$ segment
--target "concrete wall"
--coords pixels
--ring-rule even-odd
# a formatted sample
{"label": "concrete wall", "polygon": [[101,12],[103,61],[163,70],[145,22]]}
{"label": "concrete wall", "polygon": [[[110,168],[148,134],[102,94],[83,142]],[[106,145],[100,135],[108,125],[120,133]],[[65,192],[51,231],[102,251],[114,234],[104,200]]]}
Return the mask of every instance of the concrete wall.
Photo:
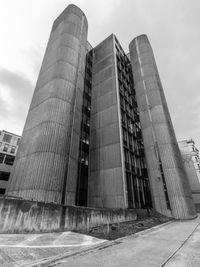
{"label": "concrete wall", "polygon": [[73,204],[75,203],[75,199],[77,172],[79,144],[79,140],[81,121],[82,96],[83,92],[87,36],[87,21],[85,16],[79,8],[73,5],[69,5],[55,21],[51,33],[30,107],[13,169],[7,194],[40,201]]}
{"label": "concrete wall", "polygon": [[50,203],[46,204],[41,202],[27,201],[15,199],[7,198],[0,197],[0,233],[29,233],[50,232],[54,231],[75,230],[88,230],[93,227],[104,224],[110,223],[114,223],[133,220],[137,218],[135,211],[127,210],[97,209],[77,207],[70,206],[66,206],[51,204]]}
{"label": "concrete wall", "polygon": [[[163,90],[156,65],[152,49],[146,35],[142,35],[137,37],[131,42],[129,47],[137,99],[144,144],[151,189],[154,208],[159,212],[165,215],[183,219],[193,218],[196,214],[187,177],[181,157],[167,105]],[[169,199],[169,206],[166,204],[168,203],[167,198]]]}
{"label": "concrete wall", "polygon": [[114,36],[112,35],[93,49],[93,66],[92,93],[91,116],[91,127],[90,134],[91,138],[90,143],[90,159],[89,163],[90,167],[88,186],[88,206],[94,207],[119,208],[125,208],[126,206],[125,201],[122,165],[122,158],[120,141],[119,110],[118,95],[116,81],[115,56],[114,51]]}

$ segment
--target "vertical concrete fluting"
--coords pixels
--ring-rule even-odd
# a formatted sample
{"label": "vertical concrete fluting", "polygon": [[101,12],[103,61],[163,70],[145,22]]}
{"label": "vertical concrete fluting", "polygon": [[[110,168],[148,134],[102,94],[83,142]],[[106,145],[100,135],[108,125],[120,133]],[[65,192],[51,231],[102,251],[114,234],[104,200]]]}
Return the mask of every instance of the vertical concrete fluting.
{"label": "vertical concrete fluting", "polygon": [[121,144],[120,135],[120,121],[119,112],[118,93],[117,80],[116,63],[114,45],[114,35],[111,35],[93,49],[93,66],[91,116],[90,141],[90,164],[88,181],[88,205],[91,207],[118,208],[126,208],[127,199],[124,188],[125,186],[123,177]]}
{"label": "vertical concrete fluting", "polygon": [[132,40],[129,46],[132,67],[139,112],[143,137],[148,170],[152,194],[153,204],[157,211],[165,215],[183,219],[194,218],[196,214],[192,199],[191,192],[187,176],[182,162],[181,157],[167,105],[151,46],[146,35],[142,35]]}
{"label": "vertical concrete fluting", "polygon": [[69,5],[54,22],[47,47],[30,107],[16,158],[7,193],[7,195],[13,195],[35,200],[49,202],[55,202],[64,204],[75,204],[76,183],[81,119],[82,96],[83,92],[87,36],[87,19],[81,10],[77,7],[73,5]]}

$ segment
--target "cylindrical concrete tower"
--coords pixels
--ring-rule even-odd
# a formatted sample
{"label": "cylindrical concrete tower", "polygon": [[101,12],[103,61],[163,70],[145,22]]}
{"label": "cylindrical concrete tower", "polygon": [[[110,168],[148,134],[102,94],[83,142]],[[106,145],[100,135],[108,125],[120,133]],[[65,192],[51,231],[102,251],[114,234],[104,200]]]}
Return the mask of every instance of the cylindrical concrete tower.
{"label": "cylindrical concrete tower", "polygon": [[87,34],[87,19],[81,10],[77,7],[73,5],[69,5],[54,22],[42,65],[26,121],[11,177],[9,186],[6,194],[40,201],[61,203],[64,204],[75,204],[75,199],[78,157],[81,120],[82,96],[83,95]]}
{"label": "cylindrical concrete tower", "polygon": [[183,219],[194,218],[196,214],[191,194],[191,192],[187,176],[182,162],[181,157],[167,105],[163,90],[156,65],[152,49],[146,35],[142,35],[134,39],[133,39],[129,46],[132,67],[139,112],[143,137],[148,170],[152,194],[152,198],[154,207],[157,211],[165,215]]}

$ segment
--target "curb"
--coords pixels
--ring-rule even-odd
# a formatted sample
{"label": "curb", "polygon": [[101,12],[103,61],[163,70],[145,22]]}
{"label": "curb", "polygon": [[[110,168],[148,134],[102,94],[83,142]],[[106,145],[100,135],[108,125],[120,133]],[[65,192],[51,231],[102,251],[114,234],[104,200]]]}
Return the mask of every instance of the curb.
{"label": "curb", "polygon": [[82,255],[95,251],[99,249],[103,249],[111,246],[116,245],[120,243],[125,239],[130,238],[136,238],[147,233],[153,232],[154,231],[158,229],[171,223],[175,222],[175,220],[170,220],[170,221],[157,225],[151,228],[146,229],[137,233],[122,237],[115,240],[109,241],[111,240],[106,241],[102,241],[101,243],[88,248],[84,248],[74,252],[69,252],[57,255],[50,258],[41,260],[35,263],[26,265],[26,267],[36,267],[49,266],[53,266],[53,264],[62,259],[72,257],[78,255]]}

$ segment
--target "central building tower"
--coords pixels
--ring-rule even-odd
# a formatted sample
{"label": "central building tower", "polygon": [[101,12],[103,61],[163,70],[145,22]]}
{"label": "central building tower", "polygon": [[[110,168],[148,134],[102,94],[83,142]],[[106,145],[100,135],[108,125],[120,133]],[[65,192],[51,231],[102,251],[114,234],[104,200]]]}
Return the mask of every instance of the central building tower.
{"label": "central building tower", "polygon": [[91,107],[90,152],[88,194],[88,205],[94,207],[119,208],[143,208],[147,206],[151,206],[151,200],[150,196],[147,172],[145,163],[143,145],[136,99],[130,60],[124,52],[115,36],[113,34],[93,49],[92,95]]}

